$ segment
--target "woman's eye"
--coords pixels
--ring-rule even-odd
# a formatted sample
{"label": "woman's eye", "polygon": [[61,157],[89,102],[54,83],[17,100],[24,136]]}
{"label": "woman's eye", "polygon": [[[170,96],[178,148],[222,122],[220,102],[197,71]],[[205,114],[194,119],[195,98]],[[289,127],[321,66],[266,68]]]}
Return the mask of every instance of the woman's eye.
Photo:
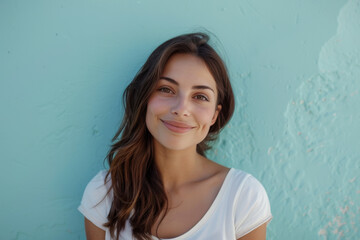
{"label": "woman's eye", "polygon": [[206,101],[210,101],[209,100],[206,96],[202,95],[197,95],[194,97],[198,100]]}
{"label": "woman's eye", "polygon": [[158,89],[159,92],[168,93],[172,93],[174,92],[170,89],[166,87],[162,87]]}

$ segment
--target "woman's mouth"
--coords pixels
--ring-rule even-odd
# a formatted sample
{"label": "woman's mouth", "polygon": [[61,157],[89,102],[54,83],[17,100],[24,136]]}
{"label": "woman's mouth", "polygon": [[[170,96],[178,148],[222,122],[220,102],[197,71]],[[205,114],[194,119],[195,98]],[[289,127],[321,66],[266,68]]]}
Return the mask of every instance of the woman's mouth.
{"label": "woman's mouth", "polygon": [[191,130],[191,129],[195,127],[193,127],[187,124],[179,122],[173,121],[169,121],[161,120],[166,127],[171,131],[178,133],[185,133]]}

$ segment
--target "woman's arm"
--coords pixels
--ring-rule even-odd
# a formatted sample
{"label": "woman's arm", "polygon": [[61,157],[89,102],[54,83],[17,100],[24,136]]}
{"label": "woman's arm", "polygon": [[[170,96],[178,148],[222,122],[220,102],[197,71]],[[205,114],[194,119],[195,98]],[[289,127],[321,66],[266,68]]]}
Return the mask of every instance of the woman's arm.
{"label": "woman's arm", "polygon": [[244,236],[236,240],[266,240],[266,229],[267,223],[264,223],[264,224],[260,226]]}
{"label": "woman's arm", "polygon": [[87,218],[83,218],[85,219],[85,228],[86,236],[87,240],[105,240],[105,231],[101,229],[95,225],[89,220]]}

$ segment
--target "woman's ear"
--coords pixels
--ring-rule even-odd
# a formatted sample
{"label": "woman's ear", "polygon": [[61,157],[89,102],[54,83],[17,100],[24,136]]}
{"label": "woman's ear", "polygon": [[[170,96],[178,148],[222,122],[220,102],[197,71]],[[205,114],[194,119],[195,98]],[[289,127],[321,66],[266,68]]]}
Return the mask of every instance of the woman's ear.
{"label": "woman's ear", "polygon": [[220,111],[221,111],[222,105],[218,104],[220,105],[217,105],[214,115],[211,122],[211,125],[213,125],[216,121]]}

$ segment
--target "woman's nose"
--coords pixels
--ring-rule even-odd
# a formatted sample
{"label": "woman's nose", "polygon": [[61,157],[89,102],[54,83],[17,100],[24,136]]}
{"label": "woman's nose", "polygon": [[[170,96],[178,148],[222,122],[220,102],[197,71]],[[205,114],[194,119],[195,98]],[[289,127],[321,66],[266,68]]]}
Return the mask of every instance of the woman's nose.
{"label": "woman's nose", "polygon": [[189,107],[190,107],[188,102],[185,96],[178,96],[175,101],[173,106],[171,110],[171,113],[176,115],[180,117],[183,116],[190,116],[190,111]]}

